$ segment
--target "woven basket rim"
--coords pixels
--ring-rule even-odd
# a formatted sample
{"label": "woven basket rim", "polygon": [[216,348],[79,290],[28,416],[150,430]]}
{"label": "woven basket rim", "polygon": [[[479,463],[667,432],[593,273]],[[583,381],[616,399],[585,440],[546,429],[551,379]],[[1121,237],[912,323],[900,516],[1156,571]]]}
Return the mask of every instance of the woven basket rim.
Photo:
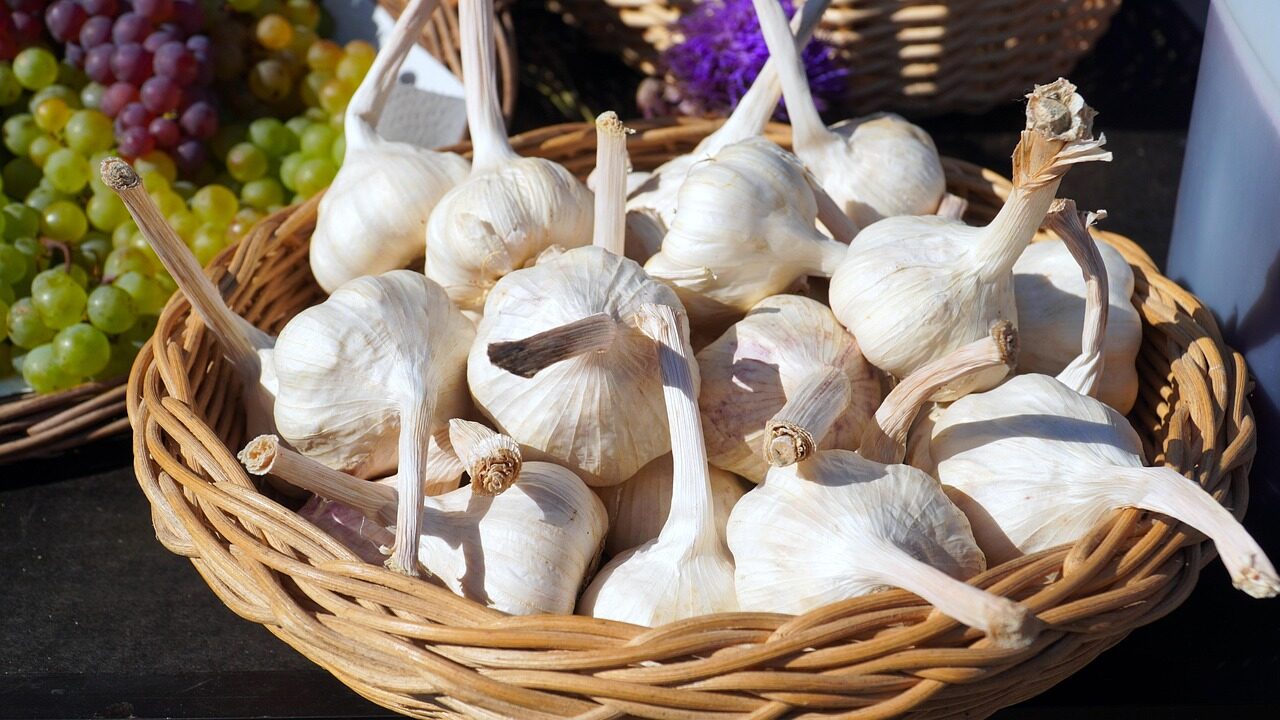
{"label": "woven basket rim", "polygon": [[[242,434],[229,373],[183,299],[174,297],[130,376],[128,399],[138,479],[151,504],[158,539],[171,551],[186,556],[231,610],[266,627],[364,696],[391,709],[420,717],[477,713],[527,717],[613,717],[620,712],[645,717],[778,717],[795,710],[880,718],[912,710],[939,717],[961,712],[982,715],[1045,690],[1138,627],[1171,612],[1191,593],[1201,567],[1215,556],[1213,546],[1193,531],[1132,509],[1119,511],[1078,541],[991,568],[969,582],[1020,600],[1051,626],[1032,647],[1022,650],[1001,650],[902,589],[846,600],[799,616],[742,612],[700,617],[652,629],[581,616],[510,617],[436,587],[359,561],[332,539],[259,491],[221,438]],[[1146,337],[1139,363],[1145,386],[1131,418],[1140,432],[1150,464],[1168,463],[1202,484],[1239,517],[1247,503],[1247,473],[1256,446],[1244,360],[1224,345],[1211,316],[1195,298],[1163,275],[1133,242],[1113,233],[1097,233],[1130,260]],[[271,306],[296,286],[302,265],[315,201],[267,217],[237,248],[218,257],[207,272],[230,288],[229,300],[270,329],[288,319]],[[585,122],[535,130],[512,139],[523,155],[555,155],[583,169],[594,155],[594,135]],[[635,123],[639,157],[653,159],[689,147],[717,123],[686,120]],[[986,213],[1009,186],[997,173],[948,159],[949,187]]]}

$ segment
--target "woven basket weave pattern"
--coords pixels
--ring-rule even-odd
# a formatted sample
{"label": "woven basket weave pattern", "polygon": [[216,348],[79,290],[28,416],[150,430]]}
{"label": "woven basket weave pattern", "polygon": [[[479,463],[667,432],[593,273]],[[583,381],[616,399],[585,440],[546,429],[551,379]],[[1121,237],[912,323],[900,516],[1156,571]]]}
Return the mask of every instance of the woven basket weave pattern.
{"label": "woven basket weave pattern", "polygon": [[[922,116],[950,111],[979,112],[1019,98],[1033,86],[1067,74],[1079,58],[1089,50],[1106,29],[1122,0],[832,0],[815,35],[835,47],[843,64],[851,70],[846,105],[860,113],[887,109]],[[620,52],[625,61],[649,75],[662,76],[661,52],[680,40],[672,26],[681,14],[704,0],[550,0],[550,4],[570,22],[583,28],[592,40],[608,50]]]}
{"label": "woven basket weave pattern", "polygon": [[[259,489],[233,456],[245,439],[235,378],[183,298],[173,299],[131,376],[128,397],[139,482],[151,503],[157,536],[169,550],[187,557],[225,604],[244,618],[257,622],[364,696],[390,709],[417,717],[616,718],[630,715],[656,718],[943,717],[984,715],[1044,691],[1138,628],[1163,616],[1185,600],[1214,549],[1200,535],[1131,509],[1116,513],[1072,546],[1052,549],[992,568],[971,582],[1023,602],[1050,626],[1031,648],[1002,650],[904,591],[888,591],[837,603],[800,616],[743,613],[701,617],[651,629],[577,616],[509,617],[430,585],[364,562]],[[1187,473],[1240,516],[1247,502],[1247,474],[1254,450],[1254,423],[1245,397],[1248,381],[1242,358],[1224,346],[1211,316],[1195,298],[1161,275],[1143,251],[1121,236],[1098,233],[1127,257],[1136,275],[1134,302],[1144,319],[1144,343],[1138,360],[1142,386],[1132,418],[1151,459]],[[324,298],[307,270],[307,242],[315,217],[315,201],[266,218],[241,244],[217,258],[209,270],[234,308],[265,330],[277,332],[294,313]],[[581,176],[594,164],[594,133],[586,124],[541,129],[514,139],[520,153],[556,158]],[[689,121],[640,125],[629,144],[635,166],[643,170],[692,147],[714,124]],[[992,217],[1010,185],[997,174],[963,162],[946,161],[950,191],[969,199],[971,223]],[[773,126],[770,135],[785,142],[786,127]]]}

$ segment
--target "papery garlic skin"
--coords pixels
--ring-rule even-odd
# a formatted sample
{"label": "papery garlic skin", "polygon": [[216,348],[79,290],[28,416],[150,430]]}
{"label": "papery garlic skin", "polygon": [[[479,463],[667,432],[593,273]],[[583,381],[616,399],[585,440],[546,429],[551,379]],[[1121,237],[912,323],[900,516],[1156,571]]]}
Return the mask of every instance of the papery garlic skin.
{"label": "papery garlic skin", "polygon": [[759,301],[742,320],[696,354],[703,383],[699,403],[709,459],[714,464],[759,484],[769,469],[763,453],[766,425],[802,384],[829,368],[841,371],[847,381],[847,400],[817,447],[856,449],[864,427],[882,399],[879,376],[863,358],[854,339],[823,304],[797,295],[778,295]]}
{"label": "papery garlic skin", "polygon": [[[361,477],[376,477],[396,470],[400,412],[393,398],[430,391],[436,395],[436,416],[446,418],[464,415],[468,405],[464,360],[474,334],[471,324],[452,305],[439,286],[410,270],[396,270],[378,276],[359,278],[344,285],[325,302],[302,311],[283,328],[276,345],[275,361],[280,387],[274,414],[281,434],[296,450],[330,467]],[[430,377],[421,373],[425,364],[435,368]],[[388,332],[392,326],[403,332]]]}
{"label": "papery garlic skin", "polygon": [[[489,294],[468,360],[468,378],[475,405],[503,431],[529,450],[575,471],[592,487],[621,483],[650,461],[671,450],[658,369],[653,362],[652,342],[627,322],[643,303],[658,303],[679,309],[681,304],[673,290],[649,277],[636,263],[599,247],[576,248],[503,278]],[[617,321],[619,331],[606,350],[579,355],[551,365],[530,378],[519,377],[492,364],[487,350],[492,343],[519,340],[602,312]]]}
{"label": "papery garlic skin", "polygon": [[1126,419],[1108,405],[1081,395],[1048,375],[1018,375],[993,390],[961,398],[942,411],[934,422],[930,452],[948,496],[969,516],[978,542],[992,564],[1076,541],[1117,509],[1128,506],[1169,513],[1212,537],[1235,585],[1254,597],[1270,597],[1280,593],[1280,579],[1267,557],[1233,517],[1197,485],[1169,468],[1148,468],[1143,465],[1141,440]]}
{"label": "papery garlic skin", "polygon": [[[1017,372],[1057,375],[1080,353],[1080,340],[1083,327],[1086,288],[1078,265],[1061,240],[1032,243],[1022,254],[1013,267],[1019,329],[1024,342]],[[1122,255],[1106,242],[1094,241],[1107,269],[1109,306],[1104,343],[1104,363],[1097,398],[1124,414],[1133,407],[1138,389],[1136,359],[1142,340],[1142,319],[1131,301],[1134,285],[1134,272]]]}
{"label": "papery garlic skin", "polygon": [[[605,550],[610,555],[617,555],[657,537],[668,516],[671,502],[673,469],[671,455],[667,454],[648,463],[623,484],[594,489],[603,502],[609,517],[609,528]],[[709,465],[708,469],[713,499],[713,510],[717,527],[723,535],[732,508],[751,486],[732,473]]]}
{"label": "papery garlic skin", "polygon": [[309,253],[312,272],[321,287],[331,293],[348,280],[404,267],[423,254],[422,240],[430,213],[443,194],[466,178],[470,164],[456,153],[441,153],[407,143],[385,140],[375,130],[395,83],[402,63],[438,4],[438,0],[414,0],[405,8],[379,55],[351,99],[345,120],[346,149],[342,166],[320,201]]}
{"label": "papery garlic skin", "polygon": [[608,526],[604,506],[573,472],[552,463],[525,462],[515,484],[496,496],[480,497],[465,488],[425,501],[423,525],[425,529],[419,543],[419,562],[451,591],[506,613],[517,615],[572,613],[579,592],[598,560]]}
{"label": "papery garlic skin", "polygon": [[750,138],[727,147],[692,169],[679,191],[676,216],[663,241],[661,251],[646,261],[645,271],[676,288],[695,326],[726,324],[742,316],[759,300],[782,292],[798,280],[808,275],[829,276],[841,262],[849,246],[825,236],[816,229],[820,189],[795,157],[764,138]]}

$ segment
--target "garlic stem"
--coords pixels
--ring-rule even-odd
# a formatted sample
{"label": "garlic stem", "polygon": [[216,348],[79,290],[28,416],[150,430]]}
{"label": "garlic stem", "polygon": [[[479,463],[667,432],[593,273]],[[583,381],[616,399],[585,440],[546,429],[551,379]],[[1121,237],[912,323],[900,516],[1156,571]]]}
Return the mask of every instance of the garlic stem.
{"label": "garlic stem", "polygon": [[367,73],[350,100],[344,122],[347,158],[354,151],[360,151],[376,142],[376,129],[382,113],[398,78],[401,65],[439,4],[439,0],[411,0],[402,12]]}
{"label": "garlic stem", "polygon": [[625,127],[613,111],[607,111],[596,118],[597,151],[596,172],[598,186],[595,190],[593,244],[620,256],[624,254],[626,218],[626,187],[628,158],[626,146],[626,135],[635,131]]}
{"label": "garlic stem", "polygon": [[852,386],[845,371],[840,368],[826,366],[811,372],[802,378],[783,406],[766,422],[763,449],[766,462],[777,467],[787,466],[804,460],[817,451],[819,446],[835,422],[845,411],[852,397]]}
{"label": "garlic stem", "polygon": [[271,475],[326,499],[353,507],[383,526],[389,526],[394,521],[397,496],[395,489],[379,483],[360,480],[298,453],[282,444],[280,438],[272,433],[253,438],[237,455],[249,473],[258,476]]}
{"label": "garlic stem", "polygon": [[917,559],[890,542],[877,542],[875,548],[865,556],[866,570],[886,585],[905,589],[927,601],[944,614],[970,627],[982,630],[997,647],[1018,648],[1029,646],[1044,628],[1043,623],[1023,605],[985,591],[963,582]]}
{"label": "garlic stem", "polygon": [[813,192],[817,207],[817,218],[828,231],[837,244],[824,243],[822,247],[823,253],[820,265],[828,276],[834,273],[847,252],[847,247],[859,231],[857,224],[846,214],[812,174],[806,171],[806,180]]}
{"label": "garlic stem", "polygon": [[770,54],[778,63],[778,72],[785,96],[789,99],[787,110],[793,129],[793,147],[796,154],[801,154],[808,148],[828,140],[832,135],[817,112],[796,42],[788,28],[786,17],[778,0],[754,0],[754,5]]}
{"label": "garlic stem", "polygon": [[1262,549],[1232,514],[1196,483],[1168,467],[1116,467],[1111,472],[1115,480],[1112,489],[1117,507],[1130,506],[1167,515],[1192,527],[1209,537],[1214,543],[1235,587],[1256,598],[1273,597],[1280,593],[1280,577]]}
{"label": "garlic stem", "polygon": [[473,176],[492,170],[518,157],[508,142],[498,94],[493,27],[494,0],[459,0],[459,19],[465,100],[468,122],[474,153],[472,167]]}
{"label": "garlic stem", "polygon": [[1098,220],[1107,217],[1103,209],[1093,213],[1079,213],[1073,200],[1056,200],[1046,219],[1047,226],[1060,237],[1080,267],[1084,277],[1086,292],[1081,354],[1056,376],[1059,381],[1083,395],[1096,398],[1100,388],[1105,359],[1104,346],[1109,307],[1109,281],[1104,261],[1088,229]]}
{"label": "garlic stem", "polygon": [[663,394],[671,436],[673,467],[673,486],[670,512],[658,538],[658,544],[674,543],[695,548],[719,541],[714,515],[710,475],[695,387],[690,366],[693,355],[682,333],[682,325],[675,309],[667,305],[647,304],[637,309],[636,318],[640,331],[655,341],[663,384]]}
{"label": "garlic stem", "polygon": [[[258,387],[261,383],[262,363],[256,351],[273,347],[275,340],[232,311],[197,262],[193,254],[168,223],[132,167],[120,158],[106,158],[100,168],[103,182],[118,195],[159,259],[205,324],[221,344],[223,353],[232,364],[248,390]],[[270,418],[270,406],[264,409]]]}
{"label": "garlic stem", "polygon": [[522,466],[522,457],[519,445],[510,437],[496,432],[479,423],[453,418],[449,422],[449,433],[451,445],[465,466],[471,480],[472,494],[486,496],[499,494],[508,488],[516,481]]}
{"label": "garlic stem", "polygon": [[922,366],[908,375],[891,390],[863,432],[858,452],[866,459],[884,464],[900,463],[904,459],[907,438],[918,411],[937,394],[948,390],[959,381],[993,368],[1004,367],[1010,370],[1017,365],[1018,337],[1016,329],[1009,321],[999,321],[992,326],[990,335],[965,345],[946,355]]}
{"label": "garlic stem", "polygon": [[[713,155],[725,146],[762,133],[778,105],[782,90],[778,71],[778,60],[770,56],[766,61],[747,93],[742,96],[734,110],[722,125],[698,146],[697,152]],[[802,48],[806,46],[831,0],[806,0],[799,12],[795,13],[790,24],[796,47]]]}
{"label": "garlic stem", "polygon": [[1102,149],[1106,137],[1092,138],[1091,125],[1094,112],[1075,91],[1075,86],[1062,78],[1048,85],[1038,86],[1029,96],[1027,111],[1028,123],[1013,154],[1014,187],[998,214],[984,230],[973,250],[973,260],[981,280],[989,282],[1008,273],[1045,218],[1063,177],[1072,165],[1083,162],[1110,161],[1112,154]]}
{"label": "garlic stem", "polygon": [[399,497],[395,531],[396,538],[391,555],[385,563],[389,569],[411,576],[418,576],[417,555],[421,529],[424,490],[427,474],[428,451],[431,438],[431,422],[436,402],[434,383],[428,381],[408,393],[400,408],[400,432],[398,440],[398,467],[396,483]]}
{"label": "garlic stem", "polygon": [[611,314],[602,312],[535,334],[520,340],[489,343],[487,351],[490,362],[497,367],[521,377],[531,378],[550,365],[590,352],[600,352],[609,348],[614,342],[619,330],[617,322]]}

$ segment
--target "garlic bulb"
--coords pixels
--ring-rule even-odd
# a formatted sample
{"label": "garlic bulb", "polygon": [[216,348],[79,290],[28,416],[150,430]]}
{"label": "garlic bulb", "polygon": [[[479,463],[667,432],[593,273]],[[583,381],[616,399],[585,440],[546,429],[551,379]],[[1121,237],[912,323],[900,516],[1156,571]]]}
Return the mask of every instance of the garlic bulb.
{"label": "garlic bulb", "polygon": [[168,223],[132,167],[119,158],[106,158],[100,166],[102,181],[121,198],[140,231],[195,312],[220,344],[222,352],[241,382],[247,433],[254,434],[276,431],[272,415],[276,385],[272,355],[275,339],[232,311],[199,265],[191,251]]}
{"label": "garlic bulb", "polygon": [[[833,276],[830,289],[831,308],[857,339],[865,356],[874,365],[899,378],[915,369],[986,333],[992,322],[1005,319],[1017,322],[1011,268],[1042,222],[1063,176],[1075,163],[1110,160],[1111,154],[1102,150],[1103,138],[1094,140],[1090,132],[1094,112],[1068,81],[1062,79],[1031,92],[1027,108],[1027,126],[1013,155],[1014,188],[996,218],[987,227],[972,227],[936,216],[896,217],[880,221],[863,230]],[[998,378],[974,376],[972,388],[956,388],[960,391],[990,387]]]}
{"label": "garlic bulb", "polygon": [[[1065,370],[1080,351],[1088,288],[1081,276],[1080,268],[1067,243],[1057,240],[1033,243],[1023,252],[1013,268],[1019,330],[1025,341],[1025,350],[1019,359],[1019,372],[1055,375]],[[1133,271],[1122,255],[1108,244],[1091,238],[1084,226],[1074,223],[1053,229],[1062,237],[1071,232],[1083,233],[1083,240],[1094,244],[1104,264],[1109,297],[1103,344],[1105,361],[1097,394],[1087,393],[1126,414],[1135,403],[1138,387],[1136,360],[1142,337],[1141,318],[1130,300],[1134,286]],[[1072,215],[1062,215],[1065,221]]]}
{"label": "garlic bulb", "polygon": [[696,354],[703,383],[699,402],[710,462],[759,484],[771,464],[790,464],[821,448],[856,449],[864,427],[881,400],[880,378],[863,358],[854,339],[822,303],[797,295],[777,295],[758,302],[742,320]]}
{"label": "garlic bulb", "polygon": [[670,512],[657,537],[612,559],[589,585],[578,605],[578,613],[647,626],[656,626],[695,616],[737,610],[733,559],[715,523],[712,494],[693,381],[693,359],[677,309],[669,305],[648,305],[640,308],[638,320],[643,331],[655,342],[663,380],[662,392],[670,426],[673,461],[673,488]]}
{"label": "garlic bulb", "polygon": [[778,0],[753,0],[771,57],[779,60],[779,74],[793,129],[793,150],[854,224],[862,228],[888,216],[934,214],[945,191],[945,177],[935,145],[925,131],[894,114],[881,113],[845,121],[828,130],[819,115],[811,95],[797,45],[786,28],[786,19]]}
{"label": "garlic bulb", "polygon": [[961,398],[940,413],[932,432],[931,453],[948,494],[972,521],[975,537],[991,562],[998,563],[1076,540],[1118,508],[1133,507],[1165,514],[1208,535],[1214,542],[1235,586],[1254,597],[1270,597],[1280,593],[1280,579],[1264,552],[1227,510],[1195,483],[1168,467],[1144,467],[1140,439],[1122,415],[1098,401],[1081,395],[1054,378],[1038,374],[1017,375],[995,389]]}
{"label": "garlic bulb", "polygon": [[467,177],[469,163],[456,153],[441,153],[407,143],[383,139],[377,132],[378,121],[396,83],[400,67],[440,0],[412,0],[398,19],[392,33],[350,101],[344,120],[346,143],[343,164],[319,204],[316,226],[311,238],[310,261],[312,272],[322,289],[331,293],[349,279],[405,267],[423,255],[423,238],[430,213],[445,193]]}
{"label": "garlic bulb", "polygon": [[[676,216],[663,240],[661,250],[644,264],[647,273],[674,286],[695,326],[717,333],[747,312],[758,301],[786,290],[791,284],[810,275],[829,277],[845,256],[854,229],[795,157],[764,138],[752,137],[729,146],[692,168],[678,193]],[[835,239],[825,236],[814,226],[822,206],[833,210],[822,218]],[[836,228],[826,223],[828,216],[837,218]]]}
{"label": "garlic bulb", "polygon": [[[669,453],[648,463],[623,484],[594,489],[604,503],[609,519],[609,529],[605,547],[606,554],[613,556],[657,538],[669,514],[673,487],[673,456]],[[723,535],[731,509],[751,486],[732,473],[708,465],[708,470],[716,528]]]}
{"label": "garlic bulb", "polygon": [[412,554],[417,542],[421,506],[433,421],[463,414],[468,406],[464,359],[475,329],[453,305],[440,287],[414,271],[396,270],[380,275],[357,278],[341,286],[323,303],[303,310],[288,323],[277,339],[273,358],[279,383],[274,414],[278,431],[296,450],[332,468],[368,478],[399,467],[399,494],[404,500],[396,524],[397,544],[388,565],[413,575]]}
{"label": "garlic bulb", "polygon": [[[643,182],[628,193],[627,212],[627,256],[642,264],[659,251],[664,237],[675,218],[678,192],[694,165],[710,158],[727,146],[763,132],[781,97],[781,86],[777,71],[778,62],[770,57],[761,69],[753,83],[723,125],[705,138],[690,153],[672,158],[647,175]],[[805,46],[831,0],[807,0],[791,21],[796,34],[793,42],[799,47]]]}
{"label": "garlic bulb", "polygon": [[[919,470],[847,450],[821,450],[800,463],[770,469],[765,480],[737,503],[728,522],[728,542],[737,566],[735,579],[740,607],[746,611],[802,613],[829,603],[897,586],[921,596],[949,616],[987,633],[996,645],[1019,648],[1032,642],[1042,625],[1025,607],[960,582],[985,569],[985,561],[965,517],[947,498],[935,480]],[[984,355],[1006,370],[1004,350],[993,336],[968,345],[925,371],[931,377],[916,379],[917,386],[938,388],[942,374],[952,380],[986,365],[972,361]],[[917,393],[902,411],[907,423],[928,393]],[[881,429],[884,435],[894,434],[899,453],[906,424]]]}
{"label": "garlic bulb", "polygon": [[[493,447],[470,454],[468,466],[476,467],[492,461],[518,473],[507,476],[515,482],[496,495],[479,495],[476,484],[436,497],[424,497],[421,507],[423,533],[417,546],[417,559],[429,574],[454,593],[510,614],[571,613],[578,592],[597,560],[607,525],[602,503],[571,472],[549,463],[531,462],[518,465],[518,450],[510,438],[493,442]],[[396,491],[388,485],[358,480],[285,448],[275,436],[260,436],[249,443],[239,455],[250,473],[273,475],[327,497],[343,496],[343,502],[359,509],[377,523],[387,523],[399,504]],[[361,534],[371,542],[380,536],[377,530],[363,529]]]}
{"label": "garlic bulb", "polygon": [[444,195],[430,215],[426,233],[426,275],[441,285],[463,310],[480,311],[490,289],[501,277],[530,263],[548,246],[577,247],[589,243],[592,224],[592,194],[562,166],[543,158],[519,158],[507,140],[495,83],[493,32],[493,0],[463,0],[458,4],[468,123],[475,151],[470,177]]}
{"label": "garlic bulb", "polygon": [[468,361],[468,379],[477,407],[529,451],[575,470],[592,487],[622,483],[648,462],[671,450],[660,390],[662,380],[652,360],[652,342],[631,325],[634,314],[646,303],[660,303],[679,310],[680,302],[671,288],[650,278],[638,264],[622,256],[624,199],[620,179],[625,167],[624,130],[611,112],[599,119],[602,172],[602,192],[595,197],[600,209],[593,246],[568,250],[504,277],[489,294]]}

